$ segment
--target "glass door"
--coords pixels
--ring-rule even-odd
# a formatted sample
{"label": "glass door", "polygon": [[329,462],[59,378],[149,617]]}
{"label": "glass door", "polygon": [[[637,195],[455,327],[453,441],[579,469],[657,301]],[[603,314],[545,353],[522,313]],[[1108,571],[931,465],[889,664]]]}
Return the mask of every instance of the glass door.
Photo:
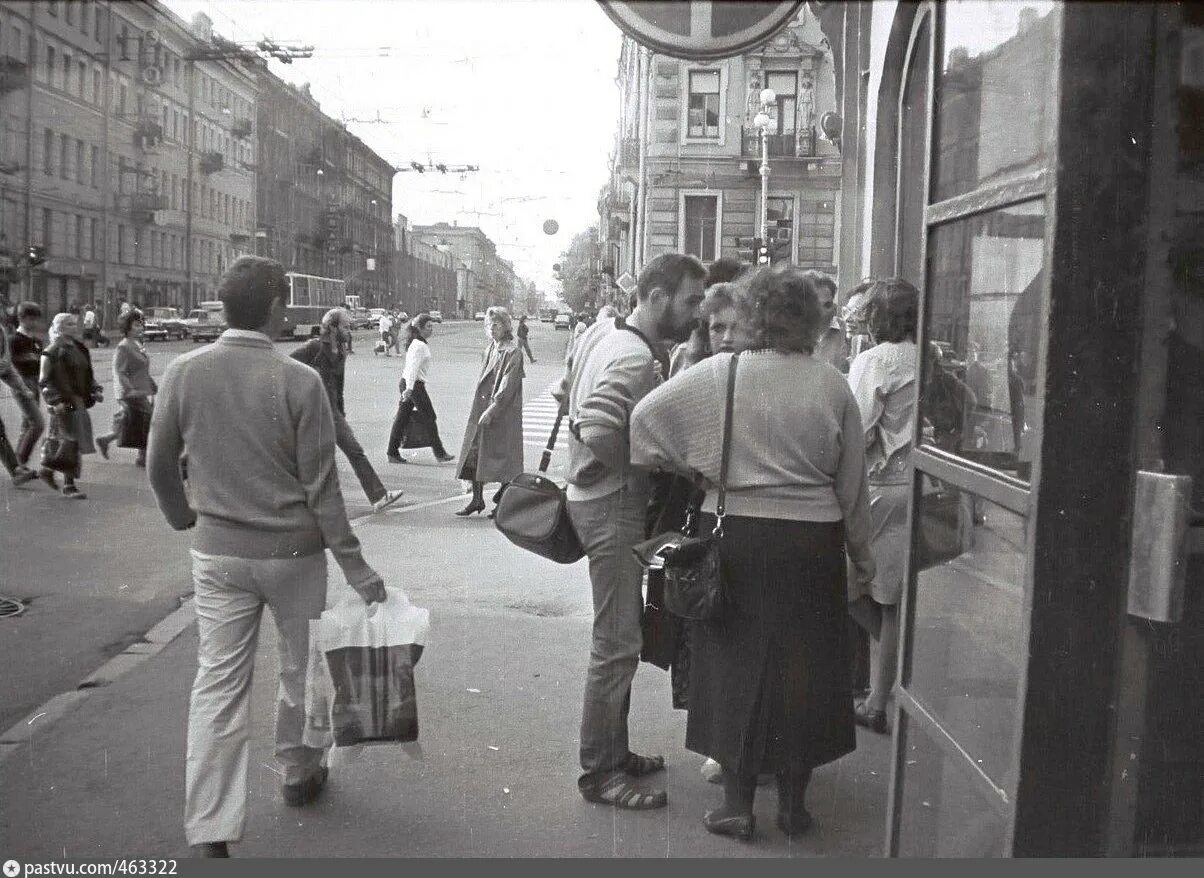
{"label": "glass door", "polygon": [[924,290],[919,345],[921,353],[909,583],[903,605],[900,680],[895,699],[895,752],[889,854],[906,857],[1007,855],[1012,852],[1032,602],[1035,494],[1038,489],[1052,230],[1060,9],[1053,3],[984,2],[922,5],[912,27],[898,105],[895,265],[898,274]]}

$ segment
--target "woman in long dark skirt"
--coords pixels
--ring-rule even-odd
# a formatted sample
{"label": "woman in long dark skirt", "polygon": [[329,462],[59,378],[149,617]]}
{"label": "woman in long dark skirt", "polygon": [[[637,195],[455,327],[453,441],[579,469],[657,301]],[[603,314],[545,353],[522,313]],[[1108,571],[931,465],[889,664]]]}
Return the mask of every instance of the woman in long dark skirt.
{"label": "woman in long dark skirt", "polygon": [[[750,350],[738,355],[721,565],[728,604],[718,619],[692,627],[687,748],[715,759],[723,767],[724,803],[703,817],[708,832],[749,839],[754,831],[753,803],[758,772],[774,772],[778,783],[778,826],[790,836],[805,832],[813,822],[803,803],[812,770],[856,748],[849,675],[845,553],[851,559],[858,582],[873,578],[864,440],[859,409],[843,375],[810,355],[823,320],[815,285],[799,269],[763,270],[735,291],[739,314],[756,340]],[[636,465],[702,475],[709,486],[699,530],[714,528],[728,371],[733,355],[720,353],[670,379],[634,407],[631,423],[632,462]]]}

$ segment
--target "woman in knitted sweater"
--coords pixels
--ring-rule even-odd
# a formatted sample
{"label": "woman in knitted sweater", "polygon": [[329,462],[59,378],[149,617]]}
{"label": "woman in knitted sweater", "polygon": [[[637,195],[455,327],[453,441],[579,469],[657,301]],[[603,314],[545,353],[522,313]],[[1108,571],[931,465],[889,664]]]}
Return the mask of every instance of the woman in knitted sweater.
{"label": "woman in knitted sweater", "polygon": [[[813,769],[855,749],[846,621],[846,548],[858,581],[873,580],[864,437],[858,406],[843,375],[810,354],[823,321],[815,285],[797,269],[762,270],[736,292],[738,311],[755,338],[752,349],[738,356],[721,566],[728,604],[719,619],[693,627],[686,747],[723,765],[724,805],[703,817],[710,832],[749,839],[754,827],[752,808],[758,772],[774,772],[778,782],[778,824],[789,836],[805,832],[812,823],[802,801]],[[632,464],[703,476],[710,487],[719,481],[727,374],[732,354],[719,353],[664,383],[636,406],[631,419]],[[701,534],[715,526],[715,491],[709,488],[700,521]]]}

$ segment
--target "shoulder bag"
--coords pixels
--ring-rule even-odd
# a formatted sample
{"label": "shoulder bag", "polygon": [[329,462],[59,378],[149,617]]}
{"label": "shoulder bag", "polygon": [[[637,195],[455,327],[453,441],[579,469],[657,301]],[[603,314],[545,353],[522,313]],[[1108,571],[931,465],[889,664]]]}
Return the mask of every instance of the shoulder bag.
{"label": "shoulder bag", "polygon": [[561,564],[571,564],[583,557],[585,553],[569,517],[565,490],[546,475],[564,414],[563,409],[557,417],[537,472],[520,474],[503,487],[494,518],[496,527],[506,538],[519,547]]}
{"label": "shoulder bag", "polygon": [[642,564],[654,569],[659,568],[664,571],[664,604],[667,610],[680,618],[691,621],[711,621],[722,615],[725,602],[720,566],[720,550],[725,512],[726,488],[731,445],[735,379],[739,354],[732,356],[728,370],[721,458],[715,526],[710,535],[699,537],[691,536],[697,511],[692,506],[681,533],[670,532],[636,545],[633,551]]}

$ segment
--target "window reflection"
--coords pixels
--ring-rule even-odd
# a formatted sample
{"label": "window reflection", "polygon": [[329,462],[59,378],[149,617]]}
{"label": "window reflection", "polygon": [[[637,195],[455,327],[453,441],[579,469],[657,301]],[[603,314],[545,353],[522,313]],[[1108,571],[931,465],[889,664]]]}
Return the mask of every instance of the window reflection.
{"label": "window reflection", "polygon": [[1048,0],[957,0],[942,5],[945,46],[938,80],[933,195],[935,202],[1040,168],[1046,162],[1048,133],[1055,119],[1053,58],[1055,41],[1056,5]]}
{"label": "window reflection", "polygon": [[905,687],[933,711],[937,719],[996,783],[1006,788],[1014,775],[1013,751],[1018,718],[1017,699],[1020,669],[1025,652],[1022,629],[1025,570],[1025,518],[977,496],[949,489],[924,477],[918,513],[916,590],[911,609],[913,632]]}
{"label": "window reflection", "polygon": [[1043,201],[1032,201],[937,227],[931,233],[929,252],[927,343],[921,399],[923,441],[943,450],[981,462],[1027,481],[1036,451],[1041,397],[1037,377],[1044,250],[1045,210]]}

